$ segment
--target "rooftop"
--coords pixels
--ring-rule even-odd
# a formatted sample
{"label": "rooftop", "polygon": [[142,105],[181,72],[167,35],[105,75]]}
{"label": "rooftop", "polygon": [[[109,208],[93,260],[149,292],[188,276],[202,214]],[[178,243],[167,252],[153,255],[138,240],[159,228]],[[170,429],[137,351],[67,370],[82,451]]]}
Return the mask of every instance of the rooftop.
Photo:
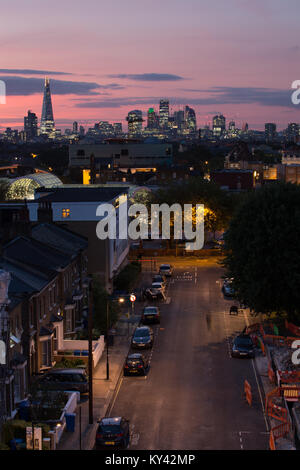
{"label": "rooftop", "polygon": [[76,187],[72,188],[68,187],[62,187],[58,188],[54,188],[49,190],[37,191],[38,198],[29,203],[38,203],[39,201],[60,202],[108,202],[116,198],[122,194],[127,193],[128,187],[123,187],[105,188],[99,187],[95,188],[95,187],[90,188],[88,187]]}

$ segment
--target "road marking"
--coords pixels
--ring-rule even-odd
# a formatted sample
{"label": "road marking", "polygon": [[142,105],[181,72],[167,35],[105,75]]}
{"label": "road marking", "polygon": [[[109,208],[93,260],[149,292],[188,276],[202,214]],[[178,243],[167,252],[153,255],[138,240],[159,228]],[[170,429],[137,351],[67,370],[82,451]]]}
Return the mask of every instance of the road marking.
{"label": "road marking", "polygon": [[243,445],[242,434],[240,431],[239,433],[240,447],[242,451],[243,449]]}
{"label": "road marking", "polygon": [[116,390],[115,391],[114,397],[112,403],[111,402],[110,413],[111,413],[113,409],[118,395],[122,384],[124,379],[124,377],[122,377],[120,381]]}

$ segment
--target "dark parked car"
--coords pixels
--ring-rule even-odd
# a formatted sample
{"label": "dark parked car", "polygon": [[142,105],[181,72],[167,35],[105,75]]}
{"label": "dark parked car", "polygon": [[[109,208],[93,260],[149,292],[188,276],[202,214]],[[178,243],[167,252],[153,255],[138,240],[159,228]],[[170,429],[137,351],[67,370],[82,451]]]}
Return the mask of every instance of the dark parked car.
{"label": "dark parked car", "polygon": [[131,343],[132,347],[138,349],[142,349],[151,348],[153,344],[153,332],[151,328],[147,326],[143,326],[141,327],[137,327],[133,335]]}
{"label": "dark parked car", "polygon": [[254,345],[250,335],[244,334],[239,334],[235,339],[232,346],[232,357],[243,357],[254,358]]}
{"label": "dark parked car", "polygon": [[95,447],[98,448],[112,446],[117,447],[121,447],[125,448],[128,446],[130,438],[130,431],[129,420],[122,417],[110,417],[108,418],[102,418],[99,423],[96,433]]}
{"label": "dark parked car", "polygon": [[145,375],[148,369],[148,363],[144,356],[143,355],[139,353],[134,353],[136,354],[131,354],[127,356],[124,366],[124,376],[131,375],[131,374],[138,375]]}
{"label": "dark parked car", "polygon": [[166,277],[159,274],[155,275],[154,275],[152,279],[152,283],[160,283],[164,285],[165,287],[166,283]]}
{"label": "dark parked car", "polygon": [[235,293],[232,284],[232,280],[230,279],[225,279],[223,284],[222,291],[225,297],[233,297]]}
{"label": "dark parked car", "polygon": [[159,274],[162,275],[169,277],[171,277],[173,272],[173,267],[169,264],[162,264],[159,269]]}
{"label": "dark parked car", "polygon": [[45,374],[45,375],[38,379],[38,388],[46,390],[78,391],[83,394],[88,392],[88,379],[86,374],[85,369],[78,368],[68,369],[53,369]]}
{"label": "dark parked car", "polygon": [[143,324],[156,323],[160,323],[160,311],[158,307],[156,306],[148,306],[144,307],[141,318],[141,323]]}
{"label": "dark parked car", "polygon": [[165,299],[165,295],[164,292],[160,292],[151,288],[146,288],[143,290],[142,297],[144,299],[149,300],[151,301],[159,299]]}

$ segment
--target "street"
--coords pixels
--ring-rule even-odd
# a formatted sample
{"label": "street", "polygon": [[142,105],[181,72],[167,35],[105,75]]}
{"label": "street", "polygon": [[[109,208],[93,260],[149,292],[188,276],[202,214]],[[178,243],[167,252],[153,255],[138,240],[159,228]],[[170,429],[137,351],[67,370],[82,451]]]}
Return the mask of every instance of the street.
{"label": "street", "polygon": [[[189,450],[213,450],[220,449],[233,450],[268,449],[268,431],[262,408],[262,394],[253,361],[248,359],[231,359],[230,354],[230,338],[243,330],[248,320],[246,315],[230,316],[229,309],[233,300],[225,300],[221,291],[221,282],[222,270],[215,260],[197,260],[187,259],[177,261],[167,292],[167,302],[161,305],[161,324],[153,327],[155,335],[153,348],[150,352],[151,366],[147,377],[127,377],[123,378],[115,396],[110,416],[124,416],[130,420],[131,428],[131,441],[128,449]],[[253,404],[250,408],[243,397],[243,383],[246,378],[253,388]],[[150,274],[142,274],[150,281]]]}

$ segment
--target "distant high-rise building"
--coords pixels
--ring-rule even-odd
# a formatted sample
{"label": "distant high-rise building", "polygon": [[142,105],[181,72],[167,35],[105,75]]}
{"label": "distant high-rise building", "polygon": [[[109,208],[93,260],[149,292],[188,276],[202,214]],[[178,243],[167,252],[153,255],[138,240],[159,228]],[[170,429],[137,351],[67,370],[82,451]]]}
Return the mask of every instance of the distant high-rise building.
{"label": "distant high-rise building", "polygon": [[163,100],[160,100],[159,113],[159,124],[162,129],[166,128],[168,127],[169,115],[169,100],[165,99],[161,99]]}
{"label": "distant high-rise building", "polygon": [[299,124],[295,123],[290,123],[287,128],[285,133],[286,135],[286,139],[290,142],[294,142],[296,143],[299,139]]}
{"label": "distant high-rise building", "polygon": [[47,136],[52,138],[55,133],[55,125],[54,121],[52,104],[50,86],[50,80],[47,78],[45,78],[44,94],[42,111],[41,124],[40,130],[41,134],[49,135]]}
{"label": "distant high-rise building", "polygon": [[195,110],[186,105],[184,114],[185,128],[188,132],[191,136],[192,135],[196,134],[197,127],[196,120],[196,115]]}
{"label": "distant high-rise building", "polygon": [[158,117],[154,109],[152,107],[148,109],[147,116],[147,129],[151,130],[152,129],[157,129],[159,124]]}
{"label": "distant high-rise building", "polygon": [[79,134],[80,136],[84,136],[85,134],[85,128],[82,126],[80,126],[79,130]]}
{"label": "distant high-rise building", "polygon": [[214,137],[219,137],[223,135],[225,131],[226,127],[226,120],[224,116],[222,115],[217,115],[213,117],[213,133]]}
{"label": "distant high-rise building", "polygon": [[123,132],[122,127],[122,123],[113,123],[113,127],[114,133],[116,136],[122,135]]}
{"label": "distant high-rise building", "polygon": [[271,142],[275,139],[276,135],[276,124],[274,123],[265,123],[265,138],[267,142]]}
{"label": "distant high-rise building", "polygon": [[73,133],[74,134],[78,134],[78,122],[74,121],[73,124],[73,129],[72,127]]}
{"label": "distant high-rise building", "polygon": [[183,110],[179,110],[174,112],[174,123],[179,127],[177,128],[181,130],[183,128],[185,121],[185,114]]}
{"label": "distant high-rise building", "polygon": [[37,117],[35,113],[32,113],[29,109],[27,116],[24,117],[24,127],[25,137],[26,141],[29,141],[36,137],[38,133],[38,121]]}
{"label": "distant high-rise building", "polygon": [[126,119],[128,122],[128,131],[129,137],[136,137],[141,135],[142,133],[142,124],[143,122],[142,111],[138,110],[134,110],[129,112],[127,117]]}

